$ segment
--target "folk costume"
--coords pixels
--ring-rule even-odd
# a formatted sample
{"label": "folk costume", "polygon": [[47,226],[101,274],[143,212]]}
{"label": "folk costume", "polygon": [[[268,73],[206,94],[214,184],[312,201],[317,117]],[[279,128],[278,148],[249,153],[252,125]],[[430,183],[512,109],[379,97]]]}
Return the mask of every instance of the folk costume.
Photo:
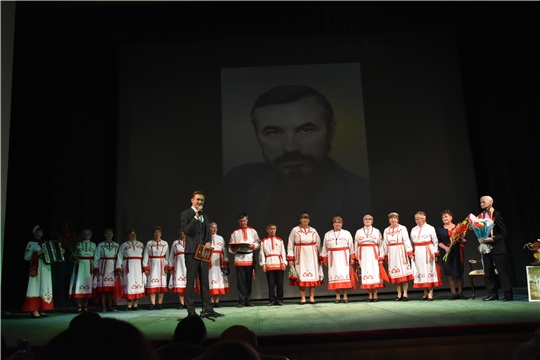
{"label": "folk costume", "polygon": [[361,275],[360,279],[361,283],[360,288],[365,289],[377,289],[385,287],[381,274],[379,262],[380,261],[384,260],[381,249],[383,239],[379,230],[371,226],[367,227],[366,226],[356,231],[355,237],[356,258],[361,270]]}
{"label": "folk costume", "polygon": [[321,240],[316,230],[312,227],[303,228],[300,226],[296,226],[291,231],[289,236],[287,252],[287,261],[293,261],[295,265],[295,269],[298,275],[298,280],[288,282],[292,286],[305,286],[309,287],[318,286],[323,284],[324,274],[322,268],[322,258],[319,260],[320,252],[320,246]]}
{"label": "folk costume", "polygon": [[93,264],[94,268],[93,270],[97,280],[97,292],[114,292],[115,278],[114,274],[115,268],[115,264],[119,248],[119,244],[113,241],[110,242],[104,241],[97,245],[97,247],[94,256]]}
{"label": "folk costume", "polygon": [[[253,251],[260,248],[260,239],[255,229],[249,226],[245,227],[236,229],[231,234],[229,245],[229,251],[233,254],[235,254],[234,265],[236,269],[238,294],[239,304],[243,304],[247,305],[251,304],[252,281],[255,270],[254,267]],[[236,250],[230,247],[235,244],[242,244]],[[254,248],[247,246],[251,244]]]}
{"label": "folk costume", "polygon": [[148,294],[155,293],[164,293],[168,291],[167,284],[167,272],[169,269],[169,265],[168,254],[169,250],[168,243],[162,239],[158,241],[151,240],[147,242],[143,255],[142,263],[144,272],[149,271],[149,275],[147,276],[146,291]]}
{"label": "folk costume", "polygon": [[415,226],[411,231],[411,239],[414,246],[414,253],[416,270],[415,273],[413,287],[416,288],[430,288],[440,286],[442,286],[442,280],[439,276],[436,265],[439,255],[438,248],[438,240],[435,229],[436,228],[426,223],[421,226]]}
{"label": "folk costume", "polygon": [[45,263],[43,259],[36,253],[43,249],[42,248],[43,241],[40,239],[35,239],[32,241],[28,242],[26,248],[24,256],[25,261],[30,261],[29,278],[26,297],[21,312],[29,312],[50,310],[54,309],[53,297],[52,290],[53,290],[51,272],[51,265]]}
{"label": "folk costume", "polygon": [[413,272],[409,260],[409,256],[413,254],[413,251],[407,229],[405,226],[398,224],[394,229],[390,226],[385,229],[383,235],[383,241],[381,249],[385,259],[388,263],[388,272],[389,282],[393,284],[414,280]]}
{"label": "folk costume", "polygon": [[285,247],[283,241],[280,237],[275,236],[271,237],[265,237],[261,242],[261,248],[259,254],[259,263],[261,267],[264,265],[266,266],[266,272],[265,272],[268,284],[269,300],[269,304],[276,304],[278,305],[283,303],[284,295],[283,283],[284,271],[282,267],[287,265],[286,258]]}
{"label": "folk costume", "polygon": [[209,268],[209,281],[210,295],[222,295],[230,292],[229,285],[228,276],[223,273],[222,269],[229,265],[229,261],[225,244],[225,241],[222,236],[216,234],[211,236],[212,238],[212,244],[213,252],[210,263],[208,264]]}
{"label": "folk costume", "polygon": [[145,276],[142,271],[142,264],[144,245],[142,242],[135,240],[128,240],[120,245],[116,262],[116,272],[122,274],[122,283],[124,292],[124,296],[128,301],[140,299],[145,296]]}
{"label": "folk costume", "polygon": [[81,299],[88,298],[92,298],[93,282],[93,264],[97,246],[90,240],[81,240],[76,246],[74,254],[75,256],[75,264],[72,275],[70,285],[69,298]]}
{"label": "folk costume", "polygon": [[185,262],[185,241],[178,239],[172,243],[169,255],[170,275],[169,287],[171,292],[176,293],[180,293],[182,294],[186,292],[187,272]]}
{"label": "folk costume", "polygon": [[342,229],[338,231],[331,230],[326,233],[323,240],[321,255],[323,263],[328,264],[328,290],[348,289],[353,287],[351,282],[350,273],[350,269],[351,261],[354,262],[356,258],[353,251],[354,247],[354,242],[352,236],[349,231]]}

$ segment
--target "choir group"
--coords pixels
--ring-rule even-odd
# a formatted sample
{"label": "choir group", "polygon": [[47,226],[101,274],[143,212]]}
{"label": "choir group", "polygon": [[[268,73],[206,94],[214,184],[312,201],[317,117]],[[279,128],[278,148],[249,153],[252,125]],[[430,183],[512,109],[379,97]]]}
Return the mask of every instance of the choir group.
{"label": "choir group", "polygon": [[[343,228],[343,219],[337,216],[332,219],[333,229],[325,233],[322,239],[315,228],[311,227],[309,213],[300,214],[300,224],[291,230],[287,244],[277,235],[276,225],[268,224],[266,237],[261,240],[256,230],[248,225],[248,215],[244,213],[238,215],[239,227],[233,231],[228,244],[218,233],[217,223],[210,224],[212,254],[208,262],[210,293],[214,308],[219,306],[220,295],[229,293],[229,264],[228,253],[234,254],[238,293],[238,307],[252,306],[251,293],[255,264],[254,251],[259,250],[258,262],[267,277],[269,306],[283,305],[283,285],[287,264],[289,268],[289,285],[299,287],[301,304],[315,304],[315,288],[324,284],[323,266],[328,267],[328,290],[335,290],[335,303],[348,303],[347,292],[350,288],[368,290],[368,302],[378,302],[377,291],[387,283],[396,285],[397,295],[395,301],[408,301],[408,283],[413,280],[413,287],[424,289],[423,300],[433,301],[433,288],[442,285],[441,272],[438,267],[439,248],[449,251],[448,243],[439,245],[438,231],[426,222],[426,214],[420,211],[415,214],[416,227],[409,233],[405,226],[399,224],[399,215],[393,212],[388,215],[390,225],[382,232],[373,226],[373,216],[365,215],[363,219],[364,225],[354,236]],[[149,295],[150,303],[149,310],[162,309],[164,292],[178,293],[181,310],[186,308],[184,296],[186,292],[185,235],[180,230],[180,237],[170,245],[162,238],[162,229],[157,225],[152,231],[153,239],[144,244],[138,240],[136,230],[130,229],[127,233],[127,240],[120,245],[113,240],[113,229],[104,229],[105,240],[97,245],[91,240],[92,232],[87,229],[82,232],[82,239],[75,247],[71,259],[75,263],[69,289],[69,297],[78,301],[78,312],[88,312],[88,300],[99,292],[103,311],[117,311],[113,306],[113,294],[121,286],[121,294],[127,301],[126,310],[138,310],[138,299]],[[32,318],[46,317],[45,311],[53,309],[52,286],[50,267],[43,259],[43,229],[37,225],[33,230],[34,240],[28,243],[24,259],[31,261],[28,289],[23,311],[31,312]],[[196,283],[194,291],[201,292]],[[459,287],[459,295],[464,298]]]}

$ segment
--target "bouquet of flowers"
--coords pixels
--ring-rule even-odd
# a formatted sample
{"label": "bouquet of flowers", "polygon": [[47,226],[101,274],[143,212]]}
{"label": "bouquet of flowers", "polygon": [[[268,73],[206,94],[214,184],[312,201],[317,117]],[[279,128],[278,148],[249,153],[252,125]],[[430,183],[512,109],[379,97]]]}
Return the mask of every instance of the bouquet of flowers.
{"label": "bouquet of flowers", "polygon": [[[467,217],[466,219],[461,222],[455,226],[455,227],[452,231],[450,238],[451,242],[450,243],[450,249],[451,251],[452,247],[457,241],[460,238],[465,236],[470,227],[469,222]],[[450,251],[448,251],[443,257],[443,261],[447,261]]]}
{"label": "bouquet of flowers", "polygon": [[289,269],[289,275],[288,277],[289,281],[294,282],[298,281],[298,278],[296,270],[293,264]]}
{"label": "bouquet of flowers", "polygon": [[[470,213],[469,218],[469,223],[475,234],[478,238],[480,242],[480,240],[488,237],[495,224],[491,219],[487,218],[479,218]],[[492,248],[492,245],[488,244],[481,243],[478,249],[481,254],[486,254],[490,252]]]}
{"label": "bouquet of flowers", "polygon": [[532,251],[533,253],[533,257],[534,257],[536,261],[540,261],[540,239],[539,239],[534,243],[529,243],[525,244],[523,248],[527,248],[527,249]]}
{"label": "bouquet of flowers", "polygon": [[69,249],[72,255],[72,257],[77,264],[80,263],[78,257],[73,257],[76,252],[76,244],[80,239],[80,235],[72,232],[69,228],[67,222],[66,222],[62,233],[58,232],[59,231],[54,230],[51,234],[57,237],[57,241],[65,248]]}

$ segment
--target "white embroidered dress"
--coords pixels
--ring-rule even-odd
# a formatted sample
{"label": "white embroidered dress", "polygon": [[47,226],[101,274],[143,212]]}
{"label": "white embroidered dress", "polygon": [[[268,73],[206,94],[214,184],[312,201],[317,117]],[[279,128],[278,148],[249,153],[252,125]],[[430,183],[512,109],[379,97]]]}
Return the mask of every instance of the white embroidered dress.
{"label": "white embroidered dress", "polygon": [[210,263],[208,264],[209,268],[209,281],[210,295],[221,295],[230,293],[228,276],[223,274],[221,268],[229,264],[225,241],[223,237],[217,234],[212,236],[212,242],[213,252]]}
{"label": "white embroidered dress", "polygon": [[383,234],[382,253],[388,261],[388,275],[390,283],[394,284],[414,279],[412,267],[411,267],[408,256],[413,254],[413,250],[411,244],[407,229],[405,226],[398,224],[395,228],[389,227],[385,229]]}
{"label": "white embroidered dress", "polygon": [[147,242],[143,256],[142,264],[143,266],[143,271],[149,271],[149,275],[147,276],[146,287],[146,293],[164,293],[168,291],[167,284],[167,273],[169,269],[168,255],[169,251],[168,243],[162,239],[158,241],[152,240]]}
{"label": "white embroidered dress", "polygon": [[356,258],[359,263],[361,271],[360,279],[361,283],[360,288],[365,289],[376,289],[385,287],[380,275],[380,270],[379,261],[383,260],[385,256],[381,256],[381,248],[383,240],[382,236],[379,230],[371,226],[369,227],[364,227],[358,230],[355,235],[355,248]]}
{"label": "white embroidered dress", "polygon": [[415,288],[429,288],[443,285],[442,282],[438,277],[436,262],[438,255],[438,240],[435,228],[427,223],[423,225],[414,227],[411,231],[411,239],[414,246],[415,264],[416,268],[413,286]]}
{"label": "white embroidered dress", "polygon": [[93,265],[94,267],[94,273],[96,273],[97,287],[97,292],[110,292],[114,291],[115,279],[114,273],[116,260],[119,248],[119,244],[113,241],[109,242],[103,241],[97,245],[96,251],[94,255]]}
{"label": "white embroidered dress", "polygon": [[169,255],[170,272],[170,276],[169,287],[171,292],[178,293],[186,293],[187,271],[185,263],[185,241],[178,239],[172,243]]}
{"label": "white embroidered dress", "polygon": [[144,245],[142,242],[135,240],[128,240],[120,245],[117,257],[116,266],[116,271],[122,273],[122,282],[124,293],[124,298],[131,300],[139,299],[145,296],[145,289],[144,285],[146,276],[142,273],[142,264]]}
{"label": "white embroidered dress", "polygon": [[346,230],[342,229],[338,231],[331,230],[326,233],[323,240],[321,255],[323,262],[328,264],[328,289],[331,290],[352,288],[350,273],[351,255],[353,254],[354,242],[351,233]]}
{"label": "white embroidered dress", "polygon": [[295,226],[291,231],[289,236],[287,252],[287,261],[294,261],[296,271],[298,275],[298,281],[289,281],[290,286],[318,286],[323,284],[324,274],[322,268],[322,258],[319,262],[320,248],[321,240],[316,230],[312,227],[303,228],[299,226]]}

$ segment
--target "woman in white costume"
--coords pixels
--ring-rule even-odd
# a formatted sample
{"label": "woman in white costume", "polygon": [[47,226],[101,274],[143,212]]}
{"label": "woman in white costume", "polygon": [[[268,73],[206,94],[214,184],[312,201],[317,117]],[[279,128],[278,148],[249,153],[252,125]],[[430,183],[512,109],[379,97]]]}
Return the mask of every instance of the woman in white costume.
{"label": "woman in white costume", "polygon": [[[149,295],[151,304],[148,310],[162,309],[162,305],[164,293],[168,291],[167,284],[167,276],[169,269],[168,255],[169,253],[168,243],[164,240],[161,239],[162,231],[161,227],[157,226],[153,228],[153,233],[154,239],[147,242],[143,256],[143,262],[142,260],[143,270],[147,276],[146,291]],[[156,294],[158,294],[157,305],[156,304]]]}
{"label": "woman in white costume", "polygon": [[405,226],[399,224],[399,214],[395,212],[388,214],[390,226],[385,229],[383,235],[382,253],[385,259],[388,263],[388,272],[389,282],[396,285],[397,295],[395,301],[408,301],[408,280],[414,280],[412,269],[409,260],[414,257],[412,248],[407,229]]}
{"label": "woman in white costume", "polygon": [[337,304],[341,302],[340,293],[343,293],[343,303],[348,303],[347,293],[347,289],[352,288],[350,267],[355,261],[355,256],[353,251],[354,247],[354,242],[352,236],[349,231],[342,229],[343,221],[341,217],[335,216],[332,220],[333,230],[328,231],[324,236],[321,254],[323,262],[328,268],[328,290],[335,290],[336,298],[334,302]]}
{"label": "woman in white costume", "polygon": [[26,248],[24,256],[25,261],[30,261],[29,278],[26,297],[22,308],[22,312],[30,312],[32,318],[39,318],[47,316],[44,311],[54,309],[52,289],[51,265],[44,262],[42,256],[46,251],[42,249],[43,241],[43,229],[39,226],[35,226],[32,232],[34,239],[28,242]]}
{"label": "woman in white costume", "polygon": [[133,310],[138,310],[138,300],[146,295],[144,285],[145,283],[142,268],[142,263],[144,247],[143,243],[137,240],[137,235],[135,229],[130,229],[127,233],[128,240],[121,244],[118,253],[116,264],[116,271],[117,276],[122,276],[122,282],[124,293],[124,298],[127,299],[127,306],[126,311]]}
{"label": "woman in white costume", "polygon": [[373,217],[368,214],[363,219],[364,227],[358,230],[355,235],[355,240],[356,258],[361,270],[361,283],[360,288],[368,290],[368,302],[378,302],[378,288],[385,288],[381,274],[381,268],[384,272],[383,264],[384,256],[381,256],[382,236],[379,230],[373,227]]}
{"label": "woman in white costume", "polygon": [[322,268],[322,257],[320,260],[320,244],[321,240],[316,230],[309,226],[310,220],[310,215],[303,212],[300,216],[300,225],[293,228],[290,233],[288,242],[287,259],[290,267],[294,266],[298,276],[297,281],[290,281],[289,285],[299,287],[301,297],[300,304],[302,305],[306,304],[306,288],[309,289],[309,304],[316,304],[314,297],[315,295],[315,287],[323,284],[324,274]]}
{"label": "woman in white costume", "polygon": [[209,226],[212,239],[212,244],[213,252],[209,266],[209,285],[211,300],[214,304],[214,308],[220,308],[219,300],[221,295],[226,294],[230,292],[227,273],[228,271],[229,262],[224,239],[219,235],[217,235],[218,227],[216,223],[212,222]]}
{"label": "woman in white costume", "polygon": [[115,264],[118,252],[119,246],[118,242],[112,241],[114,234],[112,229],[108,228],[104,230],[105,241],[98,243],[94,257],[94,272],[97,282],[97,291],[101,294],[102,308],[102,312],[111,311],[117,311],[113,306],[113,294],[115,287],[115,278],[114,274],[115,268]]}
{"label": "woman in white costume", "polygon": [[92,233],[89,229],[85,229],[82,233],[83,238],[76,246],[74,254],[71,257],[75,264],[71,279],[69,293],[69,298],[77,299],[78,305],[78,312],[88,312],[88,300],[92,297],[93,283],[93,263],[96,250],[96,244],[91,241]]}
{"label": "woman in white costume", "polygon": [[415,221],[417,225],[411,231],[411,240],[414,246],[414,257],[416,269],[414,279],[413,288],[422,288],[424,292],[422,300],[433,301],[433,287],[441,286],[442,282],[438,275],[436,262],[439,256],[438,248],[438,240],[435,228],[426,223],[426,213],[422,211],[418,211],[415,215]]}
{"label": "woman in white costume", "polygon": [[179,234],[180,238],[174,241],[171,247],[169,255],[170,273],[170,278],[169,287],[171,292],[178,294],[180,304],[179,309],[186,309],[185,300],[187,277],[187,272],[185,262],[185,234],[180,230]]}

